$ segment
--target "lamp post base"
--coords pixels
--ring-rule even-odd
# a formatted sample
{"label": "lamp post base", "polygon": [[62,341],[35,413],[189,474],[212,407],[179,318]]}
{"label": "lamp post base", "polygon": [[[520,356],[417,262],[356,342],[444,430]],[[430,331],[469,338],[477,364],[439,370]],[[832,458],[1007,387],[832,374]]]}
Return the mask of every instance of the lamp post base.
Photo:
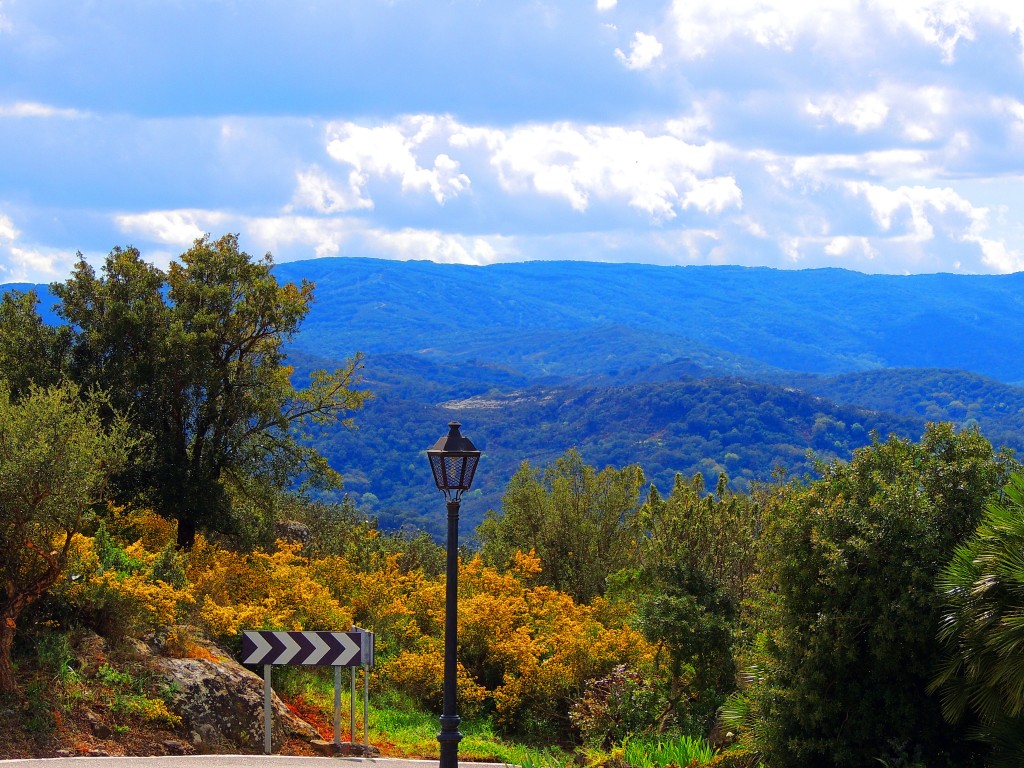
{"label": "lamp post base", "polygon": [[461,719],[458,715],[448,716],[443,715],[440,719],[441,725],[441,731],[437,737],[440,745],[440,755],[439,768],[458,768],[458,745],[462,738],[462,734],[457,730]]}

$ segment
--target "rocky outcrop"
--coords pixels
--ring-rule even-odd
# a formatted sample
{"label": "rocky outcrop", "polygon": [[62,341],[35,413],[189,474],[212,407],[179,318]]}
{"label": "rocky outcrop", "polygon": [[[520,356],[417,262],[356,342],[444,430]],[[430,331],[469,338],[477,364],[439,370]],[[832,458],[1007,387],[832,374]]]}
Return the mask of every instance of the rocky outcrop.
{"label": "rocky outcrop", "polygon": [[[226,752],[261,753],[264,748],[264,708],[263,679],[245,668],[210,641],[198,639],[196,643],[204,650],[203,658],[172,658],[155,655],[151,662],[167,679],[173,690],[171,708],[184,719],[194,750],[203,753]],[[272,694],[273,721],[272,748],[276,752],[287,737],[297,736],[311,740],[319,737],[314,728],[293,714],[276,694]],[[150,639],[150,647],[160,648],[161,638],[155,637]]]}
{"label": "rocky outcrop", "polygon": [[309,545],[311,534],[307,525],[297,521],[278,521],[275,525],[275,537],[280,540],[295,544],[299,544],[304,547]]}

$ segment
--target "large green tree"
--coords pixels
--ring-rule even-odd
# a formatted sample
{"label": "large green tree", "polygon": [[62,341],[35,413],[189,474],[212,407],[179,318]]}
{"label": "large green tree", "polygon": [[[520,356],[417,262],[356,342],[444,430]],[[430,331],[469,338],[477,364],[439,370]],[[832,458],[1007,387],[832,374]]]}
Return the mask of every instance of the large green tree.
{"label": "large green tree", "polygon": [[920,443],[893,438],[857,450],[850,462],[823,465],[820,480],[779,490],[765,515],[765,528],[758,550],[760,574],[760,656],[750,672],[754,682],[749,691],[754,735],[770,766],[865,766],[882,757],[919,754],[928,765],[969,758],[963,741],[941,718],[939,702],[925,692],[941,655],[937,635],[941,607],[934,580],[957,546],[975,529],[990,495],[1001,487],[1013,462],[998,454],[975,429],[956,433],[949,424],[929,426]]}
{"label": "large green tree", "polygon": [[0,374],[6,379],[11,395],[17,399],[28,392],[33,384],[44,387],[59,384],[65,372],[68,337],[67,329],[47,325],[37,311],[39,300],[36,292],[11,290],[4,293],[0,301]]}
{"label": "large green tree", "polygon": [[0,599],[0,691],[13,692],[17,687],[11,660],[11,649],[21,613],[58,581],[64,569],[72,539],[103,494],[110,476],[122,466],[132,445],[125,420],[118,418],[108,419],[105,426],[99,413],[103,398],[82,399],[74,385],[45,389],[30,387],[16,403],[6,381],[0,378],[0,553],[0,577],[4,583]]}
{"label": "large green tree", "polygon": [[615,577],[616,593],[635,603],[640,630],[659,649],[655,660],[665,685],[668,707],[661,718],[664,726],[674,719],[688,729],[705,734],[725,696],[736,686],[732,646],[740,605],[747,593],[754,569],[759,507],[751,496],[732,493],[725,475],[720,476],[714,493],[707,492],[700,473],[689,479],[677,474],[671,493],[664,499],[652,485],[647,499],[632,522],[631,540],[633,551],[629,566]]}
{"label": "large green tree", "polygon": [[70,325],[70,375],[82,385],[107,391],[114,410],[126,413],[140,436],[148,437],[146,456],[118,478],[118,493],[127,498],[146,497],[164,515],[178,522],[178,546],[189,548],[199,528],[228,531],[232,528],[232,496],[270,504],[279,490],[304,482],[335,483],[339,480],[321,456],[300,439],[311,426],[336,422],[361,405],[367,394],[354,388],[361,362],[358,355],[332,373],[316,372],[307,388],[295,389],[283,347],[295,334],[313,299],[313,284],[277,284],[269,254],[258,260],[240,250],[234,234],[217,239],[201,238],[164,272],[145,261],[135,248],[115,248],[105,260],[100,275],[82,259],[69,279],[50,288],[61,301],[57,312]]}
{"label": "large green tree", "polygon": [[508,567],[517,551],[534,551],[541,561],[540,581],[572,596],[579,602],[586,602],[604,593],[608,576],[625,566],[631,553],[628,531],[639,506],[644,476],[639,466],[633,465],[620,469],[608,467],[600,471],[585,463],[577,449],[571,449],[541,472],[524,462],[509,482],[502,499],[501,514],[489,511],[477,531],[485,560],[500,567]]}
{"label": "large green tree", "polygon": [[943,713],[950,722],[959,724],[976,718],[980,735],[994,747],[992,765],[1020,766],[1024,752],[1024,475],[1014,473],[998,498],[992,501],[974,535],[958,549],[938,580],[942,609],[939,634],[945,649],[945,656],[931,688],[942,692]]}

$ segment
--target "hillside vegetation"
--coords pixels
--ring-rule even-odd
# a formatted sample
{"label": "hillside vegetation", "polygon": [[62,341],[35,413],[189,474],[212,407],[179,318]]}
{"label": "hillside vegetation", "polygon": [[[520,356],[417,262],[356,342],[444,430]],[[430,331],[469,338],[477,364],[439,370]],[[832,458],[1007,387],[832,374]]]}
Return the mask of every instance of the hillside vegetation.
{"label": "hillside vegetation", "polygon": [[[316,289],[310,281],[282,282],[269,256],[254,260],[230,237],[200,239],[164,272],[132,249],[114,249],[98,272],[84,262],[49,292],[61,300],[52,316],[39,311],[34,292],[7,292],[0,303],[0,547],[6,554],[0,608],[0,710],[21,727],[0,744],[30,755],[140,750],[139,734],[174,733],[181,751],[201,746],[174,686],[124,648],[200,660],[239,652],[241,629],[373,629],[379,641],[371,738],[393,755],[433,757],[441,683],[445,582],[443,550],[431,537],[441,512],[421,455],[451,418],[461,418],[484,453],[478,484],[464,497],[466,538],[459,561],[459,706],[468,728],[462,756],[544,766],[586,763],[594,768],[740,768],[1016,765],[1022,752],[1020,554],[1024,516],[1024,476],[1011,451],[994,448],[986,429],[1017,445],[1022,407],[1019,388],[957,369],[872,369],[885,340],[914,328],[921,346],[899,358],[934,355],[943,365],[968,353],[956,333],[974,299],[978,319],[1011,308],[1013,279],[881,281],[830,271],[793,276],[761,270],[666,271],[586,265],[467,271],[421,264],[339,263],[350,315],[308,328]],[[290,669],[274,680],[305,715],[321,725],[332,703],[327,675]],[[367,336],[345,359],[321,335],[344,319]],[[871,306],[900,288],[904,304],[866,340]],[[611,322],[640,273],[650,299],[631,311],[636,323]],[[717,303],[733,319],[717,328],[682,323]],[[460,303],[427,307],[427,291],[446,281]],[[998,356],[980,331],[969,354],[981,364]],[[945,334],[946,349],[930,343],[923,322]],[[708,276],[729,290],[707,302]],[[716,347],[723,326],[741,335]],[[662,294],[685,297],[686,312]]]}
{"label": "hillside vegetation", "polygon": [[867,275],[834,269],[790,271],[739,267],[675,267],[577,262],[533,262],[475,267],[348,258],[283,263],[275,268],[281,280],[310,279],[317,284],[317,297],[296,343],[300,349],[332,358],[346,357],[355,348],[368,354],[410,352],[454,364],[477,360],[506,365],[528,375],[592,375],[688,358],[717,374],[753,374],[759,367],[818,373],[836,373],[879,368],[946,368],[968,370],[1009,383],[1024,381],[1024,274],[993,276],[937,275]]}

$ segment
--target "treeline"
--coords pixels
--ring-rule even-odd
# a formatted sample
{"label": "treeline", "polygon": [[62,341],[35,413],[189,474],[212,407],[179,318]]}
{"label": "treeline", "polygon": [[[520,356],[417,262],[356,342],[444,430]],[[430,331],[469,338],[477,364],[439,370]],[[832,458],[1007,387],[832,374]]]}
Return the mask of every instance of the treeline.
{"label": "treeline", "polygon": [[[635,466],[597,471],[572,451],[542,470],[524,464],[507,488],[500,513],[491,513],[478,530],[484,562],[508,571],[527,550],[540,560],[537,580],[587,603],[619,605],[656,651],[649,665],[603,685],[602,717],[585,718],[604,744],[630,735],[679,729],[723,743],[727,731],[739,740],[731,754],[746,765],[784,766],[943,765],[1017,765],[1024,750],[1024,636],[1021,632],[1024,526],[1024,481],[1012,456],[995,450],[975,429],[957,432],[949,424],[929,426],[918,443],[892,436],[855,451],[851,461],[822,464],[819,480],[780,480],[736,494],[723,475],[710,493],[700,475],[678,478],[667,497],[653,489],[642,501],[643,472]],[[637,701],[647,702],[643,718],[635,711]]]}
{"label": "treeline", "polygon": [[[498,508],[503,488],[523,458],[543,466],[574,445],[597,466],[642,464],[648,480],[664,490],[671,488],[676,474],[729,475],[735,488],[747,491],[752,483],[768,481],[779,467],[795,477],[815,472],[815,459],[850,458],[854,449],[870,443],[871,432],[912,437],[922,433],[926,420],[836,403],[796,389],[742,379],[681,377],[671,381],[611,387],[549,386],[496,390],[480,395],[454,394],[465,389],[457,384],[443,392],[427,381],[419,387],[396,383],[397,375],[371,358],[366,361],[366,375],[377,396],[359,413],[358,430],[323,432],[313,444],[345,476],[345,489],[365,512],[377,516],[383,528],[396,529],[408,523],[443,537],[443,524],[422,451],[434,443],[447,420],[460,420],[484,454],[475,494],[463,510],[471,526],[479,523],[488,508]],[[418,382],[418,373],[408,373],[408,378]],[[425,395],[399,394],[420,390]]]}
{"label": "treeline", "polygon": [[964,426],[977,426],[994,445],[1005,445],[1019,452],[1024,449],[1024,388],[1007,384],[967,371],[935,369],[887,369],[844,374],[830,377],[790,375],[784,378],[791,384],[839,403],[857,404],[862,407],[935,421],[947,421]]}
{"label": "treeline", "polygon": [[[914,421],[893,421],[892,435],[870,431],[859,412],[798,392],[726,378],[711,388],[696,379],[610,391],[555,388],[527,391],[498,409],[474,399],[445,411],[472,410],[489,456],[515,457],[518,467],[489,476],[495,502],[476,532],[478,552],[464,547],[460,571],[459,684],[463,713],[491,719],[501,732],[540,743],[563,742],[609,750],[630,740],[675,735],[705,736],[722,749],[718,766],[1014,765],[1024,751],[1024,564],[1024,485],[1017,462],[972,428],[935,423],[906,436]],[[145,263],[134,249],[114,249],[98,274],[82,260],[67,281],[52,286],[62,323],[45,324],[32,293],[7,293],[0,302],[0,543],[5,589],[0,598],[0,692],[18,697],[19,657],[47,632],[84,625],[109,636],[157,632],[169,653],[196,653],[193,632],[206,632],[237,651],[241,628],[335,629],[357,623],[377,632],[385,689],[412,707],[437,708],[440,694],[444,580],[441,549],[423,532],[385,532],[349,499],[330,504],[322,494],[340,481],[310,437],[316,427],[341,421],[364,403],[357,356],[333,373],[313,372],[308,388],[294,388],[283,350],[310,308],[313,285],[276,282],[269,257],[253,259],[230,237],[200,240],[165,272]],[[795,431],[819,456],[806,476],[762,466],[746,476],[731,464],[757,435],[779,444]],[[430,485],[419,452],[437,437],[435,413],[422,412],[382,457],[395,485]],[[487,413],[523,418],[506,446],[489,444]],[[648,446],[644,462],[627,460],[609,422]],[[546,452],[521,463],[526,433],[542,435]],[[678,444],[699,458],[693,471],[672,473]]]}

